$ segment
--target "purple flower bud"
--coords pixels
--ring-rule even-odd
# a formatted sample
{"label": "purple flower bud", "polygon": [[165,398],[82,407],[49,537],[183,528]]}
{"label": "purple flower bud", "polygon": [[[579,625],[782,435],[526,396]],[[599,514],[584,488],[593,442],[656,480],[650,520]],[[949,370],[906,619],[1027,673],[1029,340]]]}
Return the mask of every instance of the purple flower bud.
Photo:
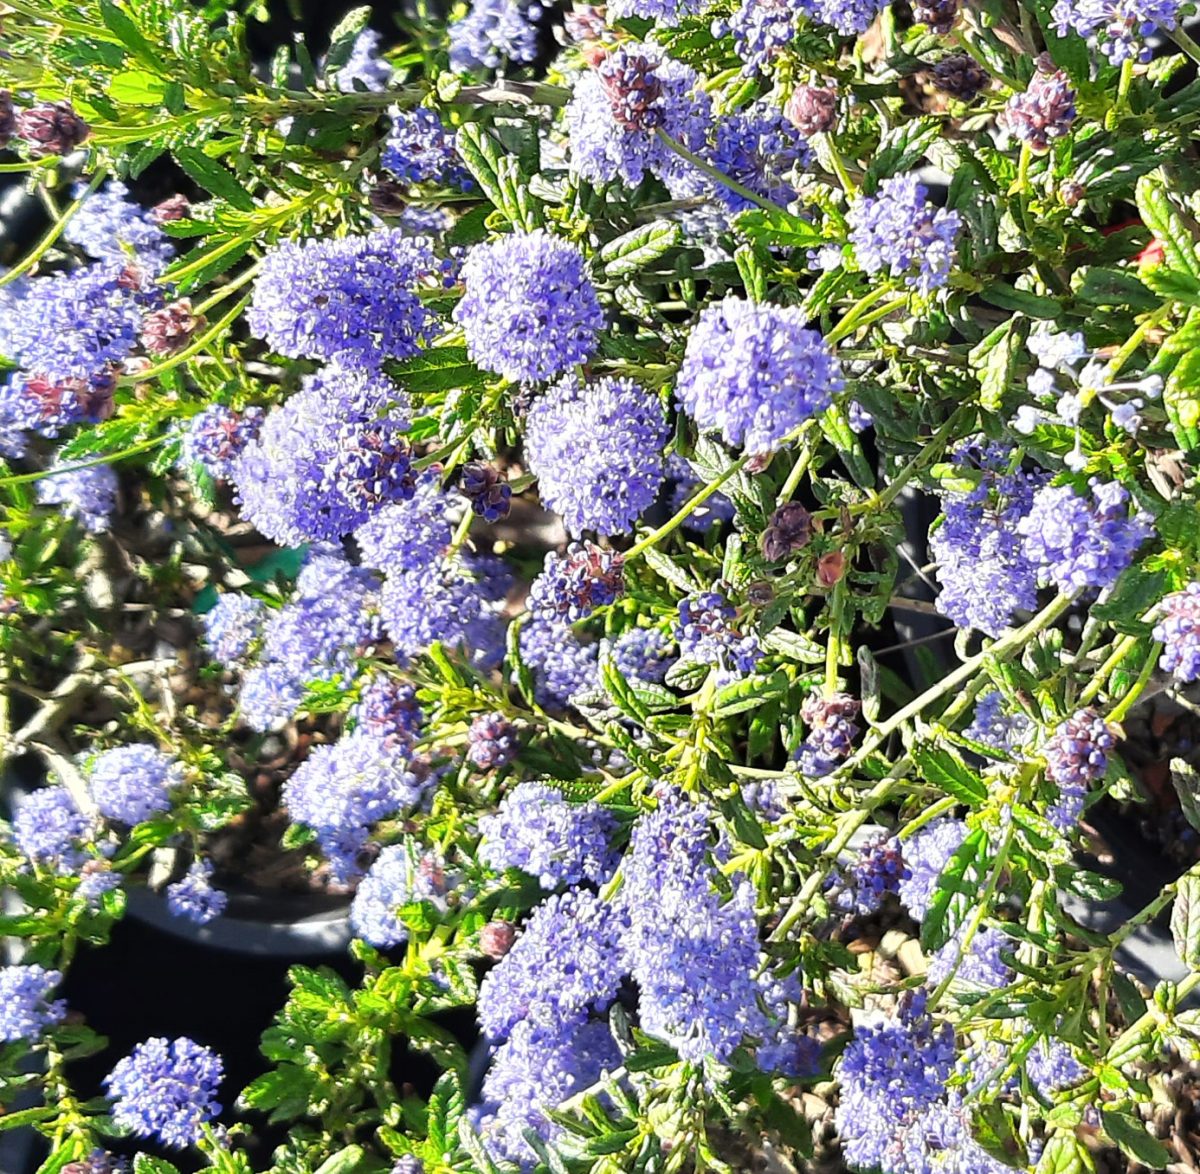
{"label": "purple flower bud", "polygon": [[936,63],[933,70],[933,84],[939,90],[963,101],[968,102],[975,98],[981,90],[986,87],[990,79],[985,70],[968,55],[963,53],[955,53]]}
{"label": "purple flower bud", "polygon": [[918,0],[913,6],[913,16],[916,21],[929,26],[932,31],[941,34],[949,33],[959,12],[959,0]]}
{"label": "purple flower bud", "polygon": [[586,540],[570,544],[566,553],[560,556],[552,552],[547,555],[544,569],[532,585],[527,604],[530,612],[548,619],[568,620],[573,623],[586,618],[598,607],[610,605],[623,594],[623,556],[618,552],[598,546]]}
{"label": "purple flower bud", "polygon": [[1043,54],[1038,58],[1036,71],[1025,92],[1011,97],[1001,116],[1002,123],[1016,138],[1030,146],[1034,151],[1043,152],[1048,150],[1052,140],[1067,134],[1076,117],[1075,92],[1070,86],[1065,72],[1055,69],[1049,55]]}
{"label": "purple flower bud", "polygon": [[501,713],[493,712],[475,717],[468,731],[469,746],[467,756],[470,762],[481,771],[489,771],[506,765],[513,760],[519,748],[515,727]]}
{"label": "purple flower bud", "polygon": [[784,109],[785,115],[805,137],[832,130],[836,120],[838,95],[836,88],[807,85],[801,85],[794,90]]}
{"label": "purple flower bud", "polygon": [[787,502],[774,511],[762,536],[761,544],[764,556],[770,562],[779,561],[791,554],[804,548],[810,540],[812,529],[811,515],[803,505],[797,502]]}
{"label": "purple flower bud", "polygon": [[512,922],[498,920],[486,924],[480,932],[480,949],[485,956],[497,961],[504,957],[512,947],[516,939],[516,929]]}
{"label": "purple flower bud", "polygon": [[473,511],[488,522],[496,522],[507,516],[510,508],[512,490],[510,486],[502,480],[499,472],[487,463],[475,461],[464,466],[460,482],[461,493],[471,502]]}
{"label": "purple flower bud", "polygon": [[36,158],[53,154],[67,155],[87,139],[90,129],[87,123],[79,117],[69,103],[62,101],[48,103],[21,111],[16,117],[17,135],[26,141],[30,155]]}
{"label": "purple flower bud", "polygon": [[191,204],[185,196],[176,194],[159,203],[151,209],[150,215],[157,223],[161,224],[184,219],[190,216]]}
{"label": "purple flower bud", "polygon": [[150,354],[164,357],[174,355],[184,350],[193,337],[206,323],[204,316],[193,311],[191,300],[185,297],[147,315],[143,323],[140,338],[143,348]]}

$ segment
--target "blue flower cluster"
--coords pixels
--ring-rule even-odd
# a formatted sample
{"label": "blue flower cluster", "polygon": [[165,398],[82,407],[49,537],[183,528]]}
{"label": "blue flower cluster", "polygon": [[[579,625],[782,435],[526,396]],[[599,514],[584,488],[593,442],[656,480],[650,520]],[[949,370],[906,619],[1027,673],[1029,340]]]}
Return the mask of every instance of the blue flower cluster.
{"label": "blue flower cluster", "polygon": [[628,532],[643,512],[655,501],[664,478],[663,449],[670,435],[659,399],[630,380],[607,378],[588,385],[572,376],[558,382],[536,401],[526,416],[525,451],[531,470],[537,478],[543,504],[561,515],[569,533],[576,535],[591,529],[604,536]]}
{"label": "blue flower cluster", "polygon": [[407,682],[389,674],[381,673],[373,676],[364,683],[358,702],[351,708],[348,716],[357,732],[377,739],[390,749],[399,750],[410,749],[420,736],[424,720],[424,715],[417,698],[415,687]]}
{"label": "blue flower cluster", "polygon": [[60,971],[45,968],[36,964],[11,964],[0,968],[0,1042],[35,1041],[48,1029],[62,1022],[66,1014],[66,1002],[52,999],[53,992],[62,979]]}
{"label": "blue flower cluster", "polygon": [[685,356],[677,377],[676,392],[680,408],[688,413],[701,428],[719,431],[727,443],[754,453],[772,451],[780,447],[796,427],[827,409],[843,384],[838,362],[820,334],[805,328],[805,316],[799,309],[752,302],[731,296],[704,309],[689,336]]}
{"label": "blue flower cluster", "polygon": [[240,413],[225,405],[214,404],[206,407],[188,420],[183,437],[181,460],[185,469],[199,465],[213,480],[224,481],[232,477],[236,462],[249,442],[256,438],[267,414],[259,407],[249,407]]}
{"label": "blue flower cluster", "polygon": [[392,79],[393,69],[380,55],[379,49],[381,38],[377,31],[367,28],[361,31],[355,39],[349,56],[334,76],[336,87],[343,92],[354,92],[361,89],[376,92],[386,91]]}
{"label": "blue flower cluster", "polygon": [[199,925],[205,925],[223,914],[229,900],[226,893],[212,886],[213,866],[208,860],[196,860],[183,878],[166,887],[167,908],[172,915]]}
{"label": "blue flower cluster", "polygon": [[599,684],[598,645],[581,643],[565,622],[533,615],[524,622],[519,632],[519,648],[521,659],[532,675],[536,702],[541,706],[555,712],[561,712],[567,708],[573,696]]}
{"label": "blue flower cluster", "polygon": [[503,799],[496,813],[480,820],[481,841],[477,855],[480,861],[497,870],[515,868],[536,877],[544,889],[578,885],[586,881],[601,884],[610,876],[614,863],[610,842],[616,823],[611,813],[593,802],[569,802],[558,788],[535,782],[522,782]]}
{"label": "blue flower cluster", "polygon": [[454,134],[436,111],[424,106],[407,110],[393,108],[390,114],[392,124],[381,153],[381,163],[384,169],[401,180],[411,183],[435,183],[462,189],[472,182],[457,152]]}
{"label": "blue flower cluster", "polygon": [[854,720],[861,710],[861,702],[843,692],[827,696],[815,691],[809,695],[801,705],[801,717],[808,729],[806,738],[797,749],[795,757],[801,773],[810,778],[821,778],[829,774],[851,753],[853,741],[859,730]]}
{"label": "blue flower cluster", "polygon": [[1000,929],[990,926],[983,927],[974,935],[965,951],[963,945],[967,926],[965,925],[930,958],[927,974],[928,983],[939,985],[952,975],[954,982],[988,990],[1004,987],[1012,981],[1014,970],[1007,957],[1015,953],[1015,942]]}
{"label": "blue flower cluster", "polygon": [[64,514],[78,522],[88,533],[97,534],[109,530],[112,515],[116,507],[119,484],[117,475],[108,464],[88,465],[75,464],[57,457],[44,476],[37,483],[37,496],[40,503],[60,506]]}
{"label": "blue flower cluster", "polygon": [[955,453],[956,474],[978,479],[970,491],[953,490],[941,498],[944,520],[930,535],[930,550],[937,563],[941,589],[936,600],[939,610],[960,627],[976,629],[997,637],[1019,610],[1033,610],[1037,601],[1037,569],[1027,556],[1016,524],[1030,513],[1035,490],[1046,481],[1043,474],[1009,471],[1010,458],[1003,446],[994,443],[983,445],[967,444]]}
{"label": "blue flower cluster", "polygon": [[972,721],[963,731],[965,736],[981,744],[1008,753],[1018,750],[1028,742],[1034,731],[1033,720],[1021,711],[1007,712],[1002,694],[995,689],[981,695],[977,701]]}
{"label": "blue flower cluster", "polygon": [[1145,40],[1159,29],[1170,30],[1177,26],[1182,5],[1179,0],[1057,0],[1051,14],[1058,36],[1065,36],[1072,31],[1085,38],[1096,37],[1102,52],[1117,66],[1127,60],[1144,62],[1150,60],[1153,51]]}
{"label": "blue flower cluster", "polygon": [[1121,484],[1093,479],[1089,483],[1091,497],[1079,494],[1071,485],[1045,486],[1036,492],[1029,514],[1017,522],[1017,530],[1024,539],[1024,555],[1037,565],[1040,583],[1052,583],[1064,592],[1110,587],[1132,561],[1135,552],[1153,531],[1139,513],[1130,516],[1128,491]]}
{"label": "blue flower cluster", "polygon": [[639,681],[661,683],[676,659],[669,653],[673,645],[673,640],[660,630],[652,628],[636,628],[623,633],[612,645],[612,659],[614,665],[627,680],[635,683]]}
{"label": "blue flower cluster", "polygon": [[1170,594],[1162,601],[1160,617],[1153,630],[1153,638],[1164,645],[1159,667],[1173,674],[1181,682],[1192,682],[1200,678],[1200,582],[1190,582],[1183,590]]}
{"label": "blue flower cluster", "polygon": [[1115,747],[1117,739],[1114,728],[1094,709],[1083,709],[1063,721],[1042,749],[1048,778],[1059,787],[1059,800],[1047,812],[1047,818],[1064,833],[1076,824],[1083,810],[1089,786],[1103,777],[1108,768],[1109,754]]}
{"label": "blue flower cluster", "polygon": [[945,817],[929,823],[903,844],[903,858],[907,875],[901,878],[897,887],[899,898],[915,920],[922,920],[932,904],[940,876],[966,838],[968,828],[961,820]]}
{"label": "blue flower cluster", "polygon": [[356,935],[377,948],[387,949],[407,941],[408,929],[400,914],[403,907],[416,902],[425,902],[441,908],[447,885],[444,869],[433,857],[420,858],[407,843],[384,847],[358,885],[350,912],[350,923]]}
{"label": "blue flower cluster", "polygon": [[454,320],[462,327],[471,358],[481,366],[514,381],[545,381],[590,358],[605,320],[581,250],[574,245],[538,229],[474,246],[462,267],[464,294],[453,313]]}
{"label": "blue flower cluster", "polygon": [[102,751],[93,758],[87,769],[87,776],[92,797],[100,814],[119,823],[134,825],[170,810],[173,797],[185,783],[183,768],[173,756],[149,744],[131,744]]}
{"label": "blue flower cluster", "polygon": [[90,837],[92,822],[78,807],[69,790],[65,786],[57,785],[41,788],[24,797],[14,813],[12,821],[13,838],[20,852],[31,861],[64,873],[74,872],[83,864],[86,856],[81,847]]}
{"label": "blue flower cluster", "polygon": [[496,70],[506,63],[517,65],[530,63],[536,59],[539,49],[539,27],[546,10],[535,0],[472,0],[470,9],[465,17],[450,26],[450,62],[452,69],[459,73],[480,70]]}
{"label": "blue flower cluster", "polygon": [[79,209],[67,222],[63,232],[63,239],[79,247],[96,260],[134,264],[158,275],[174,257],[175,248],[162,228],[159,217],[129,199],[129,189],[118,180],[111,180],[90,194],[86,194],[86,185],[78,182],[72,192],[73,199],[85,197]]}
{"label": "blue flower cluster", "polygon": [[946,284],[955,258],[956,241],[963,223],[957,212],[938,208],[929,201],[926,189],[912,173],[883,179],[876,195],[861,197],[852,207],[850,213],[850,239],[858,264],[869,274],[887,271],[926,295]]}
{"label": "blue flower cluster", "polygon": [[623,571],[624,559],[620,553],[586,541],[571,543],[565,554],[547,553],[542,573],[532,583],[527,603],[528,609],[533,616],[556,622],[577,622],[587,618],[598,608],[610,605],[620,597],[624,589]]}
{"label": "blue flower cluster", "polygon": [[211,658],[227,665],[235,665],[245,661],[262,636],[269,610],[262,600],[242,592],[226,592],[219,595],[213,607],[202,616],[205,644]]}
{"label": "blue flower cluster", "polygon": [[131,1054],[120,1061],[104,1082],[113,1101],[112,1117],[117,1125],[142,1138],[152,1138],[171,1148],[183,1148],[199,1141],[204,1125],[218,1115],[222,1109],[214,1097],[224,1074],[222,1060],[215,1052],[185,1037],[171,1041],[162,1037],[153,1037],[136,1046]]}
{"label": "blue flower cluster", "polygon": [[498,711],[478,715],[472,722],[468,730],[468,742],[467,757],[473,766],[482,771],[491,771],[507,765],[515,759],[520,747],[516,727]]}
{"label": "blue flower cluster", "polygon": [[719,592],[713,591],[690,596],[680,601],[675,636],[679,646],[682,660],[717,666],[719,683],[726,683],[743,678],[754,671],[763,653],[754,633],[743,633],[736,623],[737,611]]}

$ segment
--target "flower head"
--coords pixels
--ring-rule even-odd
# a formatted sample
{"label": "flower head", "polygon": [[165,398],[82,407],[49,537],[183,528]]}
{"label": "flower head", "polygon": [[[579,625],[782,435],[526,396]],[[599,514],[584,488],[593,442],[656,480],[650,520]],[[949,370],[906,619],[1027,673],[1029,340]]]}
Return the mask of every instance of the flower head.
{"label": "flower head", "polygon": [[152,1037],[134,1048],[133,1052],[119,1062],[104,1082],[114,1103],[112,1113],[115,1123],[139,1137],[155,1139],[172,1148],[184,1148],[200,1139],[203,1125],[222,1111],[214,1096],[223,1076],[223,1063],[215,1052],[185,1037],[170,1041],[161,1037]]}
{"label": "flower head", "polygon": [[736,624],[736,611],[720,593],[713,591],[690,596],[681,601],[675,635],[679,645],[682,659],[718,666],[720,678],[724,681],[737,680],[752,673],[762,655],[761,648],[754,634],[743,634]]}
{"label": "flower head", "polygon": [[450,65],[455,72],[498,69],[505,61],[519,65],[534,62],[539,52],[539,25],[545,13],[543,5],[533,0],[473,0],[466,16],[450,26]]}
{"label": "flower head", "polygon": [[206,407],[188,420],[184,432],[181,457],[184,466],[199,465],[215,480],[228,480],[232,475],[235,462],[249,443],[256,438],[266,415],[262,408],[250,407],[238,412],[225,405],[214,404]]}
{"label": "flower head", "polygon": [[1055,68],[1047,55],[1038,59],[1038,67],[1025,91],[1010,98],[1001,117],[1002,124],[1018,139],[1039,152],[1048,151],[1052,141],[1067,134],[1076,118],[1075,93],[1064,72]]}
{"label": "flower head", "polygon": [[900,880],[897,890],[901,901],[915,919],[921,920],[929,910],[938,887],[939,878],[967,836],[967,826],[960,820],[946,817],[930,822],[903,844],[903,858],[908,875]]}
{"label": "flower head", "polygon": [[408,938],[408,927],[400,916],[401,907],[420,901],[441,904],[446,890],[445,871],[434,857],[419,858],[406,844],[385,846],[358,886],[350,911],[350,923],[356,935],[377,948],[386,949],[403,943]]}
{"label": "flower head", "polygon": [[1183,590],[1167,595],[1160,605],[1160,616],[1152,636],[1164,646],[1160,662],[1160,668],[1174,674],[1179,681],[1190,682],[1200,679],[1200,582],[1191,582]]}
{"label": "flower head", "polygon": [[599,607],[610,605],[623,594],[623,556],[618,552],[585,541],[571,544],[563,555],[547,553],[543,571],[532,584],[527,604],[530,613],[550,620],[577,622],[588,617]]}
{"label": "flower head", "polygon": [[51,999],[54,988],[62,981],[62,973],[34,964],[29,965],[11,964],[0,968],[0,1042],[9,1043],[19,1041],[34,1042],[49,1028],[61,1022],[67,1013],[65,1001]]}
{"label": "flower head", "polygon": [[466,292],[452,315],[464,331],[470,356],[481,366],[516,381],[544,381],[590,358],[605,320],[583,256],[576,246],[540,230],[528,233],[519,233],[473,247],[461,271]]}
{"label": "flower head", "polygon": [[191,865],[186,875],[179,881],[167,886],[166,892],[168,909],[172,916],[183,918],[198,925],[205,925],[223,914],[229,900],[226,893],[213,887],[211,880],[214,871],[211,862],[198,860]]}
{"label": "flower head", "polygon": [[14,813],[12,821],[13,836],[18,848],[30,861],[50,867],[61,873],[72,871],[83,863],[85,857],[79,846],[89,835],[93,823],[78,807],[69,790],[62,785],[41,788],[24,797]]}
{"label": "flower head", "polygon": [[93,759],[87,772],[91,793],[101,815],[121,823],[134,825],[171,810],[172,795],[184,782],[183,769],[174,757],[149,744],[132,744],[103,751]]}
{"label": "flower head", "polygon": [[268,613],[267,607],[262,600],[241,592],[225,592],[218,596],[216,603],[202,618],[205,645],[212,658],[224,664],[236,664],[245,660],[262,635]]}

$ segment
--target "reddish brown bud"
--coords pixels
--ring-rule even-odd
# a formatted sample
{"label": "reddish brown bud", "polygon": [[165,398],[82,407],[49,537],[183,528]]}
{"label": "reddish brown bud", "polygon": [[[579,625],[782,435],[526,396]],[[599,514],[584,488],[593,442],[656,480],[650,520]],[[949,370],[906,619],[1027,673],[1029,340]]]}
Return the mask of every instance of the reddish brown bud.
{"label": "reddish brown bud", "polygon": [[144,349],[150,354],[162,357],[170,356],[181,352],[200,328],[204,325],[205,319],[193,311],[190,299],[181,299],[147,315],[143,321],[140,340]]}
{"label": "reddish brown bud", "polygon": [[794,90],[784,109],[785,115],[804,136],[808,137],[818,133],[830,131],[835,125],[837,110],[837,91],[831,88],[803,85]]}
{"label": "reddish brown bud", "polygon": [[30,155],[34,157],[44,157],[52,154],[67,155],[86,140],[90,132],[87,123],[79,117],[69,103],[60,101],[41,105],[21,111],[16,117],[16,134],[26,141]]}
{"label": "reddish brown bud", "polygon": [[493,921],[484,926],[480,932],[480,947],[483,954],[492,959],[497,961],[504,957],[510,950],[515,940],[516,932],[514,925],[506,921]]}
{"label": "reddish brown bud", "polygon": [[187,198],[182,195],[176,194],[161,202],[152,208],[150,214],[153,219],[160,224],[184,219],[190,216],[191,205]]}
{"label": "reddish brown bud", "polygon": [[817,578],[820,584],[826,587],[831,587],[839,581],[843,576],[845,568],[845,555],[840,551],[834,551],[821,556],[817,565]]}

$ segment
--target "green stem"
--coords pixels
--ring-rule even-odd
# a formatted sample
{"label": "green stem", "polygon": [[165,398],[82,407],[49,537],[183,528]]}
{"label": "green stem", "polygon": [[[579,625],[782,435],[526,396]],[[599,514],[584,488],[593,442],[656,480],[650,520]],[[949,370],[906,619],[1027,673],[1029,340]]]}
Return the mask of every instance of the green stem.
{"label": "green stem", "polygon": [[107,169],[99,168],[83,193],[66,207],[61,218],[57,220],[29,254],[0,277],[0,288],[6,286],[32,269],[57,241],[74,215],[97,189],[107,176]]}
{"label": "green stem", "polygon": [[766,199],[722,172],[710,163],[691,151],[669,135],[660,127],[655,132],[659,139],[684,160],[696,168],[764,210],[773,212],[786,211],[782,206]]}
{"label": "green stem", "polygon": [[1118,641],[1109,656],[1096,672],[1092,679],[1079,696],[1079,704],[1085,705],[1098,695],[1111,673],[1133,650],[1137,644],[1137,637],[1127,636]]}
{"label": "green stem", "polygon": [[829,158],[838,181],[847,195],[854,196],[859,189],[850,176],[842,159],[832,135],[825,134],[825,144],[829,154]]}
{"label": "green stem", "polygon": [[907,296],[896,298],[881,307],[872,309],[884,297],[894,292],[890,286],[885,284],[869,292],[850,308],[838,323],[825,335],[826,343],[833,345],[863,326],[868,325],[894,311],[907,305]]}
{"label": "green stem", "polygon": [[1194,62],[1200,65],[1200,47],[1183,28],[1178,27],[1170,31],[1169,35],[1179,48]]}
{"label": "green stem", "polygon": [[1151,313],[1137,326],[1125,344],[1121,347],[1108,364],[1105,374],[1108,382],[1113,381],[1150,332],[1158,326],[1174,309],[1173,302],[1168,302]]}
{"label": "green stem", "polygon": [[753,454],[745,454],[731,465],[716,479],[696,492],[683,506],[680,510],[658,528],[646,535],[625,554],[624,558],[627,563],[640,556],[685,522],[697,506],[702,504],[745,467]]}
{"label": "green stem", "polygon": [[183,364],[206,348],[214,339],[218,338],[233,321],[239,316],[250,300],[250,295],[245,295],[232,309],[205,332],[199,336],[184,350],[177,355],[159,364],[136,373],[120,376],[117,384],[128,385],[143,383],[156,378]]}
{"label": "green stem", "polygon": [[1139,698],[1152,677],[1155,668],[1158,663],[1160,644],[1154,643],[1137,679],[1127,694],[1107,716],[1109,721],[1116,723],[1120,723]]}
{"label": "green stem", "polygon": [[56,468],[25,474],[16,474],[0,478],[0,487],[35,482],[47,478],[116,462],[123,459],[152,449],[161,445],[165,440],[165,436],[159,436],[138,443],[114,453]]}

